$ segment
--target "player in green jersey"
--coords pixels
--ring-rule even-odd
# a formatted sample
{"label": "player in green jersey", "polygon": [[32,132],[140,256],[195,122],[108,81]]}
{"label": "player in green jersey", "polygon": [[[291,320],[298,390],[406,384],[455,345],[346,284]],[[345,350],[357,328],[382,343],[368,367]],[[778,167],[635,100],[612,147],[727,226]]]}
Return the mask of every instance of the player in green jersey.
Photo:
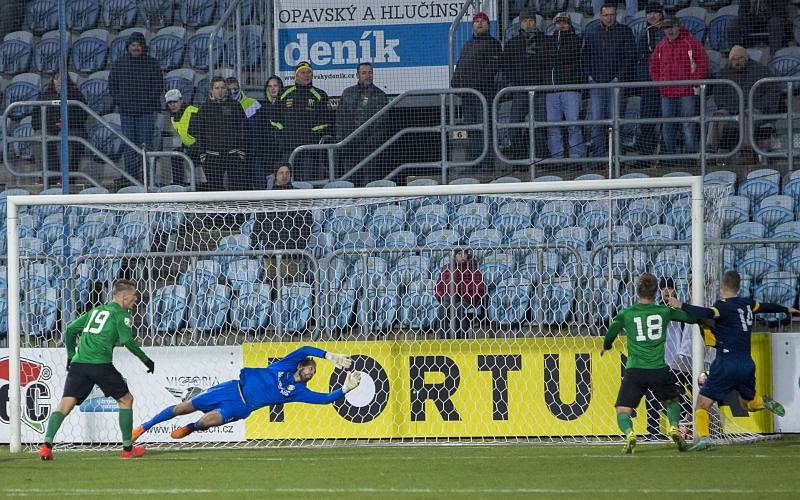
{"label": "player in green jersey", "polygon": [[134,338],[131,329],[132,319],[129,311],[137,302],[137,291],[135,282],[128,280],[118,280],[113,285],[111,302],[91,309],[67,325],[66,342],[68,371],[63,396],[56,411],[49,418],[44,442],[38,451],[42,460],[53,460],[52,448],[54,437],[66,416],[89,395],[95,384],[108,396],[117,400],[119,407],[119,423],[122,434],[123,447],[122,458],[137,458],[142,456],[146,450],[141,446],[132,446],[131,436],[133,418],[132,414],[133,398],[123,377],[112,364],[114,346],[123,345],[146,365],[148,373],[154,373],[154,363],[141,349]]}
{"label": "player in green jersey", "polygon": [[685,451],[687,447],[679,432],[680,410],[679,402],[680,390],[676,377],[665,362],[665,347],[667,327],[670,321],[693,323],[693,319],[685,312],[655,303],[658,281],[652,274],[642,273],[635,284],[639,302],[621,310],[612,321],[605,336],[601,356],[606,351],[610,350],[614,340],[623,329],[627,337],[628,355],[625,372],[616,401],[617,421],[619,427],[626,437],[624,453],[629,454],[633,453],[636,442],[636,436],[631,419],[634,409],[648,389],[652,390],[658,400],[664,404],[669,422],[669,435],[681,451]]}

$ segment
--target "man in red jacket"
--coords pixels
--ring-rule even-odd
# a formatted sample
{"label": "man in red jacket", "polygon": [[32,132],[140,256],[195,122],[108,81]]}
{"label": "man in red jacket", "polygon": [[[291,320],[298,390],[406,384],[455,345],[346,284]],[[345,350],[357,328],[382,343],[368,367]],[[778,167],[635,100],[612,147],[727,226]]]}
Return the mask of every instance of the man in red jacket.
{"label": "man in red jacket", "polygon": [[[688,30],[680,26],[674,16],[666,16],[662,22],[662,27],[666,35],[657,46],[651,57],[649,70],[651,81],[699,80],[707,77],[709,66],[709,61],[702,44],[693,37]],[[695,117],[696,99],[695,92],[696,88],[691,86],[668,86],[660,88],[662,113],[663,118],[688,117]],[[683,153],[693,153],[697,151],[698,140],[695,123],[666,123],[662,124],[664,140],[667,154],[679,153],[678,144],[678,127],[682,127],[684,139]]]}
{"label": "man in red jacket", "polygon": [[465,338],[472,319],[480,315],[485,289],[482,274],[478,267],[477,262],[473,259],[470,250],[460,249],[455,252],[454,258],[455,270],[451,275],[451,265],[447,265],[443,268],[437,283],[435,294],[436,298],[441,302],[440,317],[442,330],[446,331],[450,329],[451,320],[455,320],[455,328],[453,332],[455,338]]}

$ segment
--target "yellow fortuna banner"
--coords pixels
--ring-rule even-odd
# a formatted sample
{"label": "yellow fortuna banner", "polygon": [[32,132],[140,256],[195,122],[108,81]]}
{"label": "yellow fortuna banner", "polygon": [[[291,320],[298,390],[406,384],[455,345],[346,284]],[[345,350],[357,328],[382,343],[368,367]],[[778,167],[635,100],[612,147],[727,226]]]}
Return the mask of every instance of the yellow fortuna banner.
{"label": "yellow fortuna banner", "polygon": [[[245,432],[248,439],[335,438],[392,438],[551,436],[618,435],[614,405],[621,378],[623,357],[619,351],[600,358],[602,338],[569,338],[435,341],[320,342],[313,345],[329,351],[349,355],[354,359],[354,369],[362,372],[361,386],[333,405],[290,404],[258,410],[247,419]],[[259,343],[243,345],[244,367],[262,367],[301,346],[297,343]],[[307,386],[312,390],[325,393],[342,385],[345,374],[326,361],[317,363],[317,374]],[[639,409],[637,432],[645,433],[644,401]]]}

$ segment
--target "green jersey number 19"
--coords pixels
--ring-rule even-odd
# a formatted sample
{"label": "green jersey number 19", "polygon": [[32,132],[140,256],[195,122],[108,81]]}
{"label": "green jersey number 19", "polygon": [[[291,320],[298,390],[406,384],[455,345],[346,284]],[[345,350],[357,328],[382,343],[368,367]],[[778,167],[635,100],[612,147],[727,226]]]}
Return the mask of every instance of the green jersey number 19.
{"label": "green jersey number 19", "polygon": [[100,334],[110,316],[110,312],[106,310],[93,309],[89,320],[81,333]]}

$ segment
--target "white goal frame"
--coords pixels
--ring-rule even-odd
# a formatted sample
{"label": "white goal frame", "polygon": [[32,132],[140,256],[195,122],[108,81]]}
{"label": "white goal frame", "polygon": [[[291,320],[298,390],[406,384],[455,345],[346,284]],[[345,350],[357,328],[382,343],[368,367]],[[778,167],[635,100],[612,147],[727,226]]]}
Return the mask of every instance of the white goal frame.
{"label": "white goal frame", "polygon": [[[699,176],[680,177],[546,182],[537,182],[401,187],[286,190],[268,191],[158,193],[12,196],[7,198],[8,306],[8,335],[10,356],[9,393],[10,417],[10,452],[21,453],[20,327],[20,268],[18,221],[19,206],[56,205],[122,205],[156,203],[198,203],[206,206],[213,203],[252,202],[277,200],[372,199],[459,195],[512,195],[577,191],[654,190],[676,188],[691,189],[691,276],[704,276],[704,205],[703,178]],[[702,373],[704,360],[704,345],[700,329],[694,327],[692,369],[694,374]],[[692,279],[691,300],[696,304],[705,304],[704,279]],[[693,379],[693,400],[697,400],[698,390],[696,375]]]}

